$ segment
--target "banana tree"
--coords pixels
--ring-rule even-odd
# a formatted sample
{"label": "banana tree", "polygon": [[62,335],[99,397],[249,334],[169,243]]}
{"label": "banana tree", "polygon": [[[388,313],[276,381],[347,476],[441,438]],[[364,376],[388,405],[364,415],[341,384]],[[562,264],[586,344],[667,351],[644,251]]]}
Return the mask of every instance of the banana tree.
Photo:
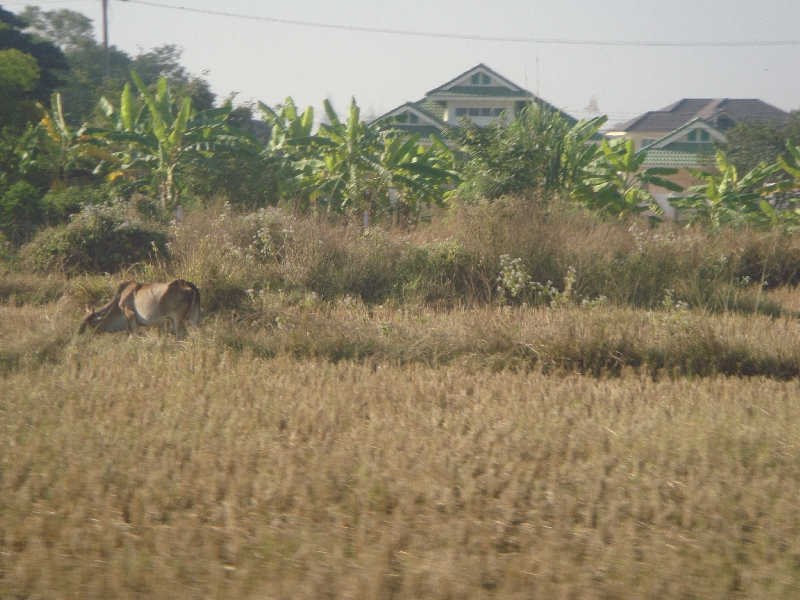
{"label": "banana tree", "polygon": [[275,163],[279,177],[279,195],[284,196],[295,196],[301,192],[300,183],[310,175],[309,169],[316,155],[317,147],[312,131],[314,123],[314,109],[310,105],[300,114],[291,96],[287,97],[283,104],[273,109],[260,101],[258,105],[262,113],[262,120],[270,126],[271,132],[269,141],[263,152],[266,159]]}
{"label": "banana tree", "polygon": [[126,85],[121,96],[119,113],[105,98],[100,103],[114,128],[94,133],[118,146],[116,154],[121,166],[109,176],[111,180],[131,174],[136,179],[144,175],[148,177],[151,190],[159,195],[163,210],[177,202],[178,187],[177,176],[183,167],[192,163],[211,165],[208,159],[216,150],[241,148],[241,140],[254,147],[258,143],[245,134],[229,126],[226,121],[232,109],[231,104],[195,113],[190,98],[172,99],[165,77],[159,78],[155,96],[151,93],[135,71],[130,74],[145,104],[140,111],[136,112],[130,86]]}
{"label": "banana tree", "polygon": [[664,167],[642,168],[647,152],[635,152],[633,140],[620,139],[609,142],[603,139],[600,148],[600,154],[584,168],[584,180],[573,190],[573,196],[586,206],[612,216],[623,218],[628,215],[637,215],[649,210],[658,215],[664,214],[662,209],[646,186],[653,185],[677,192],[683,191],[683,187],[663,177],[677,173],[677,169]]}
{"label": "banana tree", "polygon": [[780,184],[782,190],[796,189],[800,188],[800,149],[794,145],[791,141],[787,140],[786,145],[787,150],[792,158],[794,164],[791,164],[784,156],[779,156],[778,161],[780,168],[790,175],[794,180]]}
{"label": "banana tree", "polygon": [[379,157],[379,199],[389,199],[389,189],[397,190],[396,200],[400,203],[391,210],[404,210],[416,215],[422,203],[443,205],[446,188],[461,181],[454,167],[454,157],[450,149],[436,136],[431,136],[431,145],[426,149],[419,144],[420,134],[414,134],[410,138],[390,132],[381,136],[382,147]]}
{"label": "banana tree", "polygon": [[706,183],[688,188],[692,195],[675,199],[671,202],[682,214],[688,225],[702,223],[717,229],[724,225],[739,225],[745,223],[757,224],[774,223],[776,216],[774,209],[767,203],[761,201],[761,197],[771,190],[769,186],[761,187],[761,182],[781,168],[780,164],[769,165],[762,163],[740,178],[736,168],[727,158],[722,151],[717,151],[716,156],[717,172],[689,169],[690,174]]}
{"label": "banana tree", "polygon": [[40,124],[48,136],[56,146],[56,156],[53,162],[53,173],[51,187],[55,189],[66,189],[68,173],[81,162],[81,158],[89,156],[112,164],[118,161],[108,149],[103,146],[102,142],[92,135],[90,129],[85,125],[76,130],[69,127],[65,121],[61,96],[58,92],[51,95],[51,109],[45,112]]}
{"label": "banana tree", "polygon": [[380,178],[380,133],[378,127],[361,121],[359,108],[353,98],[349,107],[347,121],[341,121],[328,100],[324,100],[324,107],[330,123],[321,125],[314,142],[320,148],[317,157],[304,162],[302,170],[307,173],[302,185],[311,191],[312,198],[323,200],[330,210],[343,211],[354,209],[364,210],[367,215],[372,211],[376,188]]}

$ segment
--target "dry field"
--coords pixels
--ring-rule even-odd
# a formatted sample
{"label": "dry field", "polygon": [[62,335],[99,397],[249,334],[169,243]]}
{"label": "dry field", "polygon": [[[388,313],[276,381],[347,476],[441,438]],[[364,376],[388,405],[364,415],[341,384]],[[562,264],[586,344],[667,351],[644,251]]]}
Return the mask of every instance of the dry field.
{"label": "dry field", "polygon": [[[0,598],[787,598],[800,596],[800,381],[676,373],[657,376],[625,366],[615,377],[541,372],[548,364],[519,349],[580,350],[608,339],[672,350],[676,340],[716,339],[693,352],[749,347],[763,361],[797,359],[800,336],[796,323],[759,317],[709,316],[701,327],[692,315],[604,309],[597,311],[492,310],[398,316],[366,308],[299,309],[212,320],[182,345],[157,330],[134,339],[122,335],[74,338],[77,307],[0,305],[0,355],[7,370],[0,378]],[[334,355],[322,350],[348,344],[372,350]]]}

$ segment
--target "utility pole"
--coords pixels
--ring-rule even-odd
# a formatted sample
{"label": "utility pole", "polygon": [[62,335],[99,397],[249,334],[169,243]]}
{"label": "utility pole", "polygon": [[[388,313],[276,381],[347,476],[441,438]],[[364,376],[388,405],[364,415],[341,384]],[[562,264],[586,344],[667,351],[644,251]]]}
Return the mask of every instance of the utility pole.
{"label": "utility pole", "polygon": [[102,0],[103,20],[103,37],[104,59],[104,83],[107,83],[109,78],[109,60],[108,37],[108,0]]}

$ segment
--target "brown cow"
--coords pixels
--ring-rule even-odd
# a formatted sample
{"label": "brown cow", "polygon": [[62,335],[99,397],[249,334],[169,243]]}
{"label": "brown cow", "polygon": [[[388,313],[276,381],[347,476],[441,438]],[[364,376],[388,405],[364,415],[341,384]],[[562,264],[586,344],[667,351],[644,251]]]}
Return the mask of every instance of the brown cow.
{"label": "brown cow", "polygon": [[199,324],[200,292],[193,283],[180,279],[165,283],[142,284],[134,281],[125,281],[119,285],[114,296],[107,304],[96,310],[88,310],[81,323],[79,333],[83,333],[89,325],[96,331],[113,332],[128,330],[131,334],[135,334],[140,326],[162,326],[171,321],[175,329],[177,340],[182,340],[186,334],[186,322],[195,327]]}

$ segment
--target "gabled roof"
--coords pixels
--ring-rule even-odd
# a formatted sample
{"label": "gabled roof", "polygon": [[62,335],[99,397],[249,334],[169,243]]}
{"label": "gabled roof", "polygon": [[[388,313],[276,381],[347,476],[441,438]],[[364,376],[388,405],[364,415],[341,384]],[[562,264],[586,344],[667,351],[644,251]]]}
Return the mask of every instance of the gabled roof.
{"label": "gabled roof", "polygon": [[418,119],[418,123],[412,123],[408,121],[397,123],[400,125],[408,127],[425,126],[434,126],[441,128],[444,124],[443,120],[434,114],[432,114],[422,105],[425,101],[408,102],[380,116],[377,120],[380,120],[389,117],[402,115],[408,113],[416,115]]}
{"label": "gabled roof", "polygon": [[685,133],[694,129],[702,129],[708,131],[711,137],[719,141],[725,141],[725,135],[704,120],[698,117],[671,132],[640,150],[647,153],[643,166],[698,167],[712,161],[716,146],[711,142],[682,142],[678,141]]}
{"label": "gabled roof", "polygon": [[532,96],[531,92],[527,91],[515,84],[484,64],[481,63],[459,75],[442,85],[428,92],[426,95],[429,96],[437,92],[448,90],[458,87],[462,87],[469,86],[468,82],[475,73],[485,73],[491,78],[493,82],[510,91],[519,92],[523,92]]}
{"label": "gabled roof", "polygon": [[655,149],[661,149],[680,143],[675,141],[686,132],[696,129],[703,129],[709,132],[710,136],[716,139],[716,141],[723,142],[727,141],[724,134],[704,120],[698,117],[690,121],[677,129],[658,139],[642,149],[641,151],[647,151]]}
{"label": "gabled roof", "polygon": [[758,121],[782,124],[788,115],[785,111],[757,99],[683,99],[660,110],[647,112],[625,123],[615,126],[615,130],[627,133],[637,132],[671,132],[696,118],[701,118],[721,128],[741,121]]}

